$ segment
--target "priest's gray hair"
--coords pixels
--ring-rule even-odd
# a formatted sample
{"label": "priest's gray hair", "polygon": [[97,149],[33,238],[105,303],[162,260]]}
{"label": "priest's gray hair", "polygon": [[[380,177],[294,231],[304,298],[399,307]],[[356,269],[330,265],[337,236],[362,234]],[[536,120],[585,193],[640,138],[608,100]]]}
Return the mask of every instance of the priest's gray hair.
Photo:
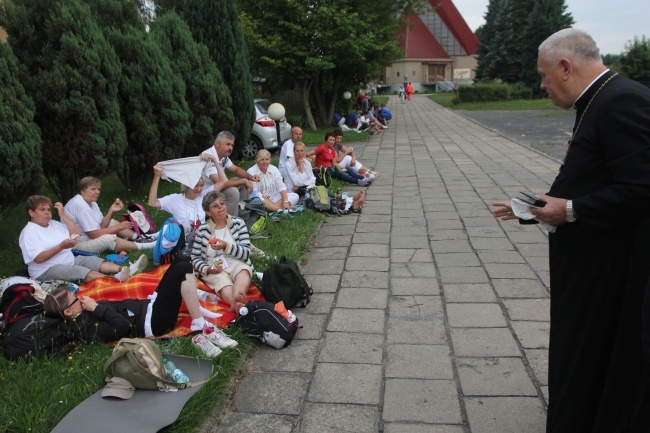
{"label": "priest's gray hair", "polygon": [[580,64],[589,64],[595,62],[602,62],[599,49],[591,36],[584,31],[573,28],[566,28],[555,33],[546,39],[539,47],[539,53],[545,51],[548,59],[558,59],[562,57],[567,57]]}

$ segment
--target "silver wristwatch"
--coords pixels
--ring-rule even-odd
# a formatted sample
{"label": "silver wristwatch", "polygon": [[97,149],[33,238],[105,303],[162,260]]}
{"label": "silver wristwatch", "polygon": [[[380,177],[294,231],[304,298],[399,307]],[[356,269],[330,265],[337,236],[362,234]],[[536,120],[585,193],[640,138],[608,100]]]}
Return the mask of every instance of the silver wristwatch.
{"label": "silver wristwatch", "polygon": [[566,204],[566,221],[570,223],[571,223],[577,220],[574,214],[573,208],[573,204],[572,200],[568,200]]}

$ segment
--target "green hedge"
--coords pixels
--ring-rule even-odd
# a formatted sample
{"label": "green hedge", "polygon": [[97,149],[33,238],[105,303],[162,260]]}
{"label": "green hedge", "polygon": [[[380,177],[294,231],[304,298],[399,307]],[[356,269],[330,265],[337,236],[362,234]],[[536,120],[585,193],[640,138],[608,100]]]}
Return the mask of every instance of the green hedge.
{"label": "green hedge", "polygon": [[531,89],[522,83],[510,84],[498,82],[486,82],[472,85],[462,86],[458,87],[458,97],[461,102],[480,102],[501,101],[521,99],[531,99]]}

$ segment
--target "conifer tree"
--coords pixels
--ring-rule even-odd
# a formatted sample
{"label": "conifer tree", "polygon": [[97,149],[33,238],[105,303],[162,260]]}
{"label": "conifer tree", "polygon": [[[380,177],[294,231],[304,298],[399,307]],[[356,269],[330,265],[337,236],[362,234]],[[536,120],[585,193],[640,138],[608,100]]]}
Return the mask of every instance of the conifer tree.
{"label": "conifer tree", "polygon": [[231,108],[232,102],[228,88],[224,84],[221,73],[210,57],[207,47],[194,41],[188,26],[174,11],[156,19],[152,26],[151,35],[168,58],[172,69],[183,78],[186,86],[185,97],[191,112],[191,125],[192,133],[188,136],[183,152],[184,156],[197,155],[212,144],[217,133],[222,130],[232,130],[234,126],[234,118]]}
{"label": "conifer tree", "polygon": [[211,56],[221,73],[226,86],[230,89],[232,100],[232,111],[235,116],[235,127],[233,131],[236,139],[235,144],[238,149],[249,140],[254,117],[252,82],[249,64],[248,52],[239,22],[237,10],[232,0],[178,0],[175,5],[175,10],[188,25],[192,32],[194,40],[207,46]]}
{"label": "conifer tree", "polygon": [[121,158],[126,145],[125,130],[120,120],[117,89],[121,68],[113,50],[94,21],[87,6],[79,0],[41,0],[19,1],[7,0],[3,5],[2,25],[8,31],[8,40],[16,56],[25,67],[21,69],[20,80],[36,107],[35,120],[41,130],[43,171],[52,189],[63,201],[76,194],[78,179],[89,175],[99,176],[121,167]]}
{"label": "conifer tree", "polygon": [[0,216],[4,215],[16,205],[23,201],[28,195],[39,192],[43,182],[43,176],[41,162],[41,145],[40,130],[34,121],[34,114],[35,108],[32,100],[26,93],[19,79],[19,64],[9,45],[4,43],[0,43],[0,126],[0,192]]}

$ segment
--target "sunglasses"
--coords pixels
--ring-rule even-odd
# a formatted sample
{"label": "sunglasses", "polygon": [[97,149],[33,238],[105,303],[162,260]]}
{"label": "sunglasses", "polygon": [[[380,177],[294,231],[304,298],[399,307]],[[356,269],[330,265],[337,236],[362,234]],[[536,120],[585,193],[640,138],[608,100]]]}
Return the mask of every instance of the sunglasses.
{"label": "sunglasses", "polygon": [[213,209],[220,208],[226,205],[226,203],[222,201],[220,202],[214,203],[209,206],[209,209]]}
{"label": "sunglasses", "polygon": [[63,309],[64,311],[71,307],[75,303],[79,300],[76,294],[80,291],[80,290],[79,286],[71,282],[68,286],[68,290],[74,294],[74,301],[73,301],[67,306]]}

